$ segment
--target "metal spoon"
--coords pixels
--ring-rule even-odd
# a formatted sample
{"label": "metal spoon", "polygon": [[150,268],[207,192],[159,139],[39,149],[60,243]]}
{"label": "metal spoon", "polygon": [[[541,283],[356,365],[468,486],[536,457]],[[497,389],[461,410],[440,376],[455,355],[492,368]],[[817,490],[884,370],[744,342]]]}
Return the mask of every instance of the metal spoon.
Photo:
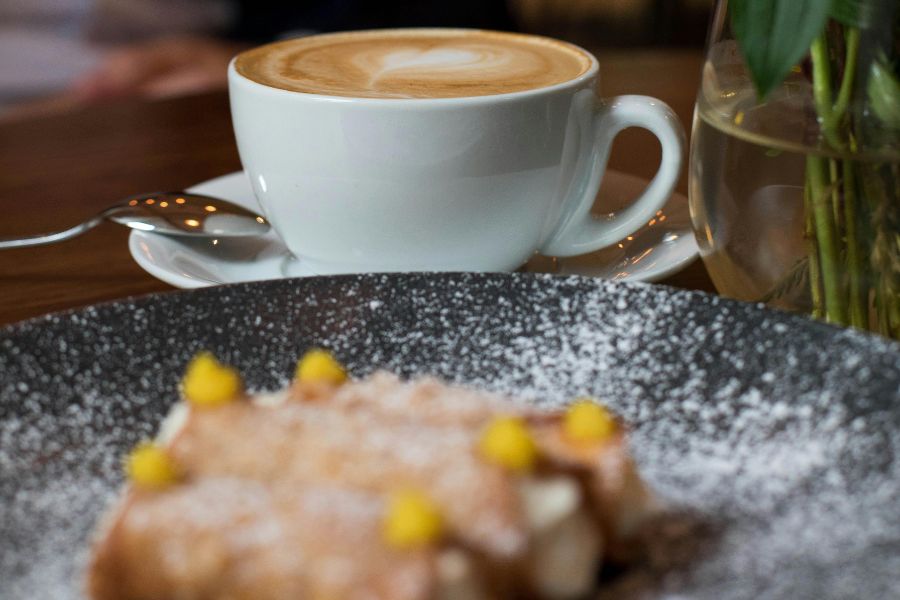
{"label": "metal spoon", "polygon": [[152,194],[143,194],[131,197],[105,210],[86,222],[59,232],[15,238],[0,238],[0,249],[27,247],[48,244],[72,238],[82,234],[108,220],[137,230],[179,236],[206,237],[237,237],[258,236],[266,233],[270,227],[269,223],[261,216],[225,200],[208,196],[183,192],[163,192]]}

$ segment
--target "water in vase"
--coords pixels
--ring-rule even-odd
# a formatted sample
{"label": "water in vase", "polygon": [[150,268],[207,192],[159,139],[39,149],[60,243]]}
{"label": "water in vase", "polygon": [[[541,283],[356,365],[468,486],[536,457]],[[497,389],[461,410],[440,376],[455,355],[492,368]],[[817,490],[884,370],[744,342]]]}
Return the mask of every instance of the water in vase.
{"label": "water in vase", "polygon": [[[752,87],[717,89],[715,94],[700,94],[695,112],[692,140],[690,190],[692,219],[704,261],[717,289],[725,295],[742,300],[763,301],[776,306],[809,312],[814,309],[810,281],[820,270],[809,258],[816,260],[815,231],[809,228],[804,200],[810,156],[827,170],[827,184],[818,195],[827,202],[834,197],[833,224],[842,294],[850,294],[850,271],[867,280],[859,283],[861,303],[872,303],[878,270],[872,268],[873,248],[867,241],[879,237],[872,233],[882,215],[872,206],[896,204],[896,179],[890,179],[900,166],[896,152],[864,155],[823,151],[816,130],[810,131],[807,98],[799,84],[793,96],[789,87],[765,104],[758,103]],[[878,184],[874,192],[866,186],[886,172],[888,198],[876,198],[886,187]],[[845,192],[857,194],[854,204],[843,202]],[[848,243],[848,234],[863,241],[855,245]],[[853,259],[860,266],[854,271],[846,267]],[[896,232],[895,225],[883,224],[889,232]],[[849,205],[856,213],[846,214]]]}

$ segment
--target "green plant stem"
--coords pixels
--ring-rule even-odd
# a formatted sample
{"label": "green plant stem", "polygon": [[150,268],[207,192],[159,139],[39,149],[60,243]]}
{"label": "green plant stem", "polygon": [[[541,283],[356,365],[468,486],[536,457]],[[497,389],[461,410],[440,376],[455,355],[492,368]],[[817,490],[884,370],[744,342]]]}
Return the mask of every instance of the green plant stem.
{"label": "green plant stem", "polygon": [[812,306],[812,317],[820,319],[825,317],[821,287],[821,277],[812,211],[811,212],[810,189],[808,183],[804,188],[805,220],[805,236],[807,249],[809,281]]}
{"label": "green plant stem", "polygon": [[831,146],[840,147],[840,141],[837,137],[837,131],[825,125],[833,123],[832,113],[833,109],[832,101],[833,96],[832,91],[830,65],[826,37],[824,33],[814,39],[810,49],[813,75],[813,96],[822,131]]}
{"label": "green plant stem", "polygon": [[[859,47],[859,29],[851,27],[845,29],[845,39],[846,53],[843,74],[837,98],[832,107],[828,98],[816,98],[817,110],[821,110],[821,128],[826,138],[834,149],[845,151],[852,145],[847,141],[850,137],[849,133],[842,135],[842,125],[849,107],[851,94],[856,71]],[[846,160],[830,160],[829,168],[832,184],[832,204],[838,239],[843,238],[846,234],[846,212],[856,213],[855,207],[842,208],[841,187],[838,183],[853,169],[848,169]],[[845,194],[842,203],[855,202],[855,194],[848,198]],[[826,81],[825,86],[830,93],[831,83]],[[830,74],[830,69],[820,76],[825,77]],[[849,189],[844,181],[843,190]],[[849,263],[848,268],[853,269],[853,263]],[[824,44],[824,34],[820,38]]]}
{"label": "green plant stem", "polygon": [[843,237],[843,225],[844,218],[841,194],[841,176],[839,168],[839,164],[845,162],[834,159],[829,159],[828,163],[829,185],[828,189],[835,228],[836,239],[840,242]]}
{"label": "green plant stem", "polygon": [[841,268],[831,204],[829,200],[831,183],[829,179],[827,159],[810,155],[806,157],[807,173],[807,184],[809,188],[809,198],[812,209],[812,216],[824,294],[826,321],[843,324],[847,322],[847,312],[840,284]]}
{"label": "green plant stem", "polygon": [[813,69],[813,96],[823,135],[834,149],[839,150],[846,148],[846,143],[840,134],[840,127],[849,107],[857,65],[860,38],[858,28],[848,27],[845,31],[846,52],[843,75],[837,98],[833,101],[831,78],[831,68],[826,35],[823,33],[814,40],[810,50]]}
{"label": "green plant stem", "polygon": [[844,72],[837,98],[831,112],[830,118],[831,122],[826,123],[826,128],[836,130],[847,112],[849,106],[857,65],[860,38],[858,29],[854,27],[848,27],[845,31],[846,54]]}
{"label": "green plant stem", "polygon": [[844,223],[847,251],[846,259],[848,272],[849,302],[849,317],[851,325],[858,328],[868,328],[868,289],[865,284],[864,275],[866,270],[858,230],[858,224],[856,188],[856,179],[853,162],[846,160],[841,162],[843,169]]}
{"label": "green plant stem", "polygon": [[[847,299],[842,288],[842,277],[839,244],[840,238],[837,225],[841,220],[838,171],[836,161],[808,154],[806,161],[807,169],[807,199],[814,237],[815,247],[810,255],[817,254],[822,289],[824,297],[824,316],[830,323],[847,324]],[[823,32],[813,42],[810,49],[813,74],[813,96],[823,135],[828,143],[837,149],[843,146],[836,125],[832,100],[831,69],[826,37]],[[845,70],[845,77],[854,75],[849,68]]]}

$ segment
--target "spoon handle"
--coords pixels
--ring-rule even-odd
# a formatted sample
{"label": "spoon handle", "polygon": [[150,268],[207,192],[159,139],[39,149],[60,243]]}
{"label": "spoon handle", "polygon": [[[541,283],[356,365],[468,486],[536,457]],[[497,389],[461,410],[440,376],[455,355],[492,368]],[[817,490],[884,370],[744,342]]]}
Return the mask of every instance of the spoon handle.
{"label": "spoon handle", "polygon": [[30,247],[49,244],[69,239],[78,236],[95,227],[99,224],[104,221],[105,217],[100,215],[73,227],[59,232],[42,234],[24,237],[8,238],[0,238],[0,250],[5,249]]}

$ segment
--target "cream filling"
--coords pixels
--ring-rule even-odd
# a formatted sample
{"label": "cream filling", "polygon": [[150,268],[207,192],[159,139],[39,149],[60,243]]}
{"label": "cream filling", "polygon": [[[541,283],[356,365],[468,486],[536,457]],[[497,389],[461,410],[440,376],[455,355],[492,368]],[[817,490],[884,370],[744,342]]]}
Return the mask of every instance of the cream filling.
{"label": "cream filling", "polygon": [[285,404],[289,397],[288,389],[273,392],[260,393],[253,396],[251,401],[254,405],[262,407],[276,407]]}
{"label": "cream filling", "polygon": [[593,588],[603,551],[603,540],[594,519],[583,506],[583,494],[576,481],[572,477],[560,476],[544,480],[526,479],[521,485],[526,515],[531,531],[530,576],[538,594],[543,597],[558,599],[576,598],[588,594]]}
{"label": "cream filling", "polygon": [[164,419],[161,424],[155,440],[160,446],[167,447],[172,444],[177,436],[186,425],[190,412],[189,406],[184,402],[177,402],[170,410],[168,414]]}

